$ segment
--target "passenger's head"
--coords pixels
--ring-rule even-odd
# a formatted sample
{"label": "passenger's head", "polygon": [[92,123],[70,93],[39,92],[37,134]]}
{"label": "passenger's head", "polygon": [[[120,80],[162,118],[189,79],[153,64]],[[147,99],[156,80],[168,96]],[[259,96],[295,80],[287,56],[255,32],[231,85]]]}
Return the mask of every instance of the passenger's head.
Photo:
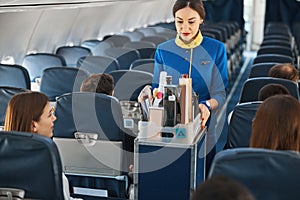
{"label": "passenger's head", "polygon": [[86,79],[82,82],[80,90],[82,92],[91,92],[102,93],[113,96],[114,86],[114,81],[112,76],[108,74],[102,73],[104,74],[93,74],[91,75]]}
{"label": "passenger's head", "polygon": [[263,101],[269,97],[276,95],[289,95],[290,93],[286,87],[280,84],[268,84],[266,85],[260,89],[258,95],[258,99],[259,101]]}
{"label": "passenger's head", "polygon": [[53,108],[50,107],[49,98],[44,94],[37,92],[25,92],[23,93],[19,93],[13,96],[9,102],[6,113],[4,128],[5,131],[13,131],[30,132],[38,134],[49,137],[53,137],[53,132],[54,122],[56,118],[53,114]]}
{"label": "passenger's head", "polygon": [[285,63],[283,64],[277,64],[272,67],[269,71],[269,75],[270,77],[281,78],[291,80],[297,83],[298,83],[299,78],[299,74],[298,70],[291,64],[289,63]]}
{"label": "passenger's head", "polygon": [[205,10],[203,4],[201,0],[177,0],[174,5],[173,8],[173,15],[175,19],[175,23],[176,29],[179,35],[184,42],[187,42],[192,41],[199,31],[200,24],[202,23],[205,17]]}
{"label": "passenger's head", "polygon": [[259,107],[254,118],[252,125],[252,130],[250,142],[250,147],[262,148],[276,150],[291,150],[300,151],[300,103],[293,97],[289,95],[276,95],[266,99]]}
{"label": "passenger's head", "polygon": [[196,191],[193,194],[191,200],[255,200],[255,199],[249,190],[243,185],[237,181],[234,180],[225,176],[215,176],[213,177],[208,179],[203,183],[197,187]]}

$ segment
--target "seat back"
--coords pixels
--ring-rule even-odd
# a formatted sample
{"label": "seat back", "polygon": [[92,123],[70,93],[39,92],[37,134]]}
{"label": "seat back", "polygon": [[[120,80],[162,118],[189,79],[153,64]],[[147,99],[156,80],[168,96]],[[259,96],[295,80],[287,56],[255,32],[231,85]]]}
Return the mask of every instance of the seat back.
{"label": "seat back", "polygon": [[81,42],[80,46],[82,46],[88,48],[92,51],[95,47],[101,43],[101,41],[97,39],[87,39],[89,40],[85,40]]}
{"label": "seat back", "polygon": [[133,70],[116,70],[118,71],[113,71],[109,73],[114,79],[114,96],[118,98],[120,101],[123,100],[137,101],[138,96],[143,88],[147,85],[151,85],[152,83],[153,75],[150,73],[141,71]]}
{"label": "seat back", "polygon": [[92,51],[92,55],[97,56],[101,56],[105,55],[104,51],[109,48],[113,47],[113,43],[112,45],[111,43],[107,41],[103,41],[97,40],[93,39],[95,40],[87,40],[82,43],[81,46],[89,48]]}
{"label": "seat back", "polygon": [[28,89],[30,90],[31,89],[29,73],[28,73],[27,69],[19,65],[12,65],[4,64],[0,64],[0,86],[8,86],[22,88]]}
{"label": "seat back", "polygon": [[135,32],[139,32],[143,34],[143,36],[153,36],[157,35],[157,32],[155,28],[153,27],[142,27],[137,29],[136,28]]}
{"label": "seat back", "polygon": [[134,61],[130,66],[130,70],[137,70],[151,73],[152,75],[154,72],[154,59],[149,58],[147,59],[139,59]]}
{"label": "seat back", "polygon": [[122,32],[121,35],[124,35],[130,38],[131,41],[140,41],[141,38],[144,37],[144,34],[140,32],[136,31],[131,31],[133,32],[129,31],[124,31],[126,32]]}
{"label": "seat back", "polygon": [[176,38],[177,34],[177,32],[175,31],[168,31],[168,29],[163,29],[161,33],[160,31],[158,34],[165,37],[169,40],[170,39]]}
{"label": "seat back", "polygon": [[[107,190],[109,197],[120,197],[125,198],[127,187],[126,175],[123,175],[123,172],[128,170],[127,154],[124,154],[123,150],[126,146],[125,132],[123,132],[123,118],[120,104],[116,98],[104,94],[83,92],[84,93],[76,92],[60,96],[57,100],[55,108],[55,114],[57,118],[54,127],[54,137],[59,147],[63,161],[63,164],[67,172],[68,178],[74,187],[89,188]],[[82,144],[73,136],[76,132],[80,135],[98,135],[97,141],[83,139]],[[93,142],[87,144],[86,141]]]}
{"label": "seat back", "polygon": [[140,58],[145,59],[149,58],[153,58],[156,50],[156,46],[153,42],[147,41],[136,41],[132,42],[128,42],[124,44],[124,47],[129,48],[135,49],[139,51],[140,55]]}
{"label": "seat back", "polygon": [[117,176],[121,175],[122,170],[123,154],[122,141],[105,141],[89,139],[86,133],[85,137],[75,139],[67,138],[58,138],[54,137],[54,140],[57,146],[61,156],[62,164],[66,174],[73,174],[105,176]]}
{"label": "seat back", "polygon": [[216,35],[215,34],[208,31],[204,31],[203,30],[202,35],[205,36],[212,38],[217,39]]}
{"label": "seat back", "polygon": [[5,86],[0,86],[0,126],[3,126],[4,124],[6,112],[7,107],[10,100],[12,96],[16,94],[21,92],[25,92],[29,90],[22,88],[9,87]]}
{"label": "seat back", "polygon": [[252,129],[252,121],[255,115],[258,108],[261,104],[263,102],[259,101],[255,101],[257,102],[249,102],[243,103],[236,105],[234,109],[228,126],[227,143],[227,148],[248,147],[249,147],[249,145]]}
{"label": "seat back", "polygon": [[219,152],[214,159],[209,173],[209,177],[220,175],[224,175],[232,178],[242,183],[250,190],[257,200],[263,200],[270,199],[274,200],[289,199],[298,199],[300,195],[300,191],[298,187],[300,183],[300,154],[292,151],[284,151],[253,148],[237,148],[235,149],[231,149]]}
{"label": "seat back", "polygon": [[151,42],[155,44],[157,46],[162,43],[168,40],[169,39],[164,36],[156,35],[152,35],[154,36],[146,36],[141,39],[141,41],[146,41]]}
{"label": "seat back", "polygon": [[129,36],[123,35],[110,35],[112,36],[107,36],[107,38],[103,40],[106,42],[107,42],[111,43],[113,47],[123,47],[124,44],[131,41]]}
{"label": "seat back", "polygon": [[277,45],[268,45],[260,47],[257,53],[257,55],[270,54],[276,54],[288,56],[293,58],[294,56],[291,48]]}
{"label": "seat back", "polygon": [[76,67],[77,63],[77,62],[81,57],[90,55],[91,54],[91,50],[88,48],[81,46],[61,46],[56,50],[56,54],[61,56],[64,57],[67,66]]}
{"label": "seat back", "polygon": [[121,107],[118,100],[114,97],[103,94],[98,93],[80,92],[75,92],[66,94],[59,97],[56,102],[55,109],[55,115],[57,119],[54,124],[54,137],[74,138],[74,133],[78,132],[89,133],[98,133],[98,140],[124,141],[125,134],[123,131],[123,118],[122,114]]}
{"label": "seat back", "polygon": [[248,79],[249,78],[262,77],[268,77],[269,72],[270,68],[279,63],[275,63],[269,62],[271,63],[259,63],[252,65],[249,75]]}
{"label": "seat back", "polygon": [[114,70],[118,70],[119,69],[119,65],[117,60],[114,58],[106,56],[84,56],[86,57],[82,57],[78,60],[77,65],[78,68],[83,69],[91,73],[97,74],[98,73],[107,73]]}
{"label": "seat back", "polygon": [[204,35],[211,34],[212,34],[214,38],[220,41],[224,42],[227,40],[223,37],[225,36],[221,33],[223,32],[217,29],[203,26],[203,29]]}
{"label": "seat back", "polygon": [[275,83],[280,84],[284,86],[289,90],[290,94],[298,100],[299,100],[299,90],[298,85],[294,82],[290,80],[278,78],[266,77],[259,77],[255,78],[251,78],[245,81],[241,93],[239,103],[249,102],[258,100],[258,94],[260,89],[264,86],[271,83]]}
{"label": "seat back", "polygon": [[49,138],[35,134],[18,132],[8,132],[0,131],[0,144],[1,148],[0,153],[0,187],[5,187],[16,188],[25,190],[25,198],[51,200],[55,199],[59,200],[63,200],[62,168],[59,153],[54,142]]}
{"label": "seat back", "polygon": [[111,47],[113,48],[106,49],[105,52],[106,56],[112,57],[116,59],[118,59],[117,60],[119,64],[119,69],[129,69],[130,66],[132,62],[140,58],[140,56],[139,52],[135,49],[123,47]]}
{"label": "seat back", "polygon": [[276,34],[271,34],[273,33],[266,34],[265,32],[263,39],[264,40],[272,40],[276,39],[275,40],[279,39],[280,40],[284,40],[289,42],[291,41],[291,37],[286,35]]}
{"label": "seat back", "polygon": [[261,42],[261,47],[265,46],[274,45],[278,45],[282,47],[292,48],[292,43],[289,41],[277,39],[269,39],[267,40],[263,40],[262,44]]}
{"label": "seat back", "polygon": [[292,57],[287,56],[278,54],[261,54],[263,55],[258,55],[254,58],[253,63],[253,64],[262,63],[270,62],[281,63],[289,63],[293,64],[293,61]]}
{"label": "seat back", "polygon": [[35,78],[40,77],[41,77],[42,73],[43,70],[50,67],[64,66],[66,65],[66,61],[65,60],[62,56],[54,54],[46,53],[37,53],[33,54],[29,54],[25,56],[23,62],[22,66],[24,66],[28,71],[31,81],[35,81]]}
{"label": "seat back", "polygon": [[55,101],[56,97],[57,97],[66,93],[75,92],[81,91],[80,90],[80,88],[82,81],[89,77],[89,73],[87,71],[76,68],[62,67],[52,67],[44,70],[42,74],[40,89],[41,92],[46,94],[50,99],[50,101]]}
{"label": "seat back", "polygon": [[[108,197],[126,197],[128,187],[126,175],[122,174],[123,169],[129,169],[127,167],[123,168],[124,156],[122,146],[122,142],[118,141],[89,140],[86,138],[79,139],[63,138],[58,138],[54,137],[53,139],[57,146],[61,157],[63,168],[68,178],[74,187],[74,193],[76,193],[76,187],[91,189],[105,191],[106,189]],[[90,198],[84,197],[82,199],[88,199]],[[95,199],[99,199],[99,197],[94,197]]]}
{"label": "seat back", "polygon": [[282,35],[289,36],[291,37],[292,34],[290,28],[286,23],[280,22],[268,22],[265,29],[265,34]]}

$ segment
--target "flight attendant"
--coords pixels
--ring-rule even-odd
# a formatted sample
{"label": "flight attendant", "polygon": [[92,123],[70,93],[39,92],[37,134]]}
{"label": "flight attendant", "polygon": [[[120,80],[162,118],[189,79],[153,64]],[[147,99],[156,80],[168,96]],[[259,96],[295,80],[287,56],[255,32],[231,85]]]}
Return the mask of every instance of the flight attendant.
{"label": "flight attendant", "polygon": [[207,126],[208,128],[206,153],[212,152],[207,157],[207,166],[209,169],[210,163],[215,153],[216,134],[216,114],[220,108],[224,105],[226,97],[226,90],[228,82],[227,59],[225,45],[221,42],[208,37],[202,36],[200,26],[203,22],[205,18],[205,9],[201,0],[177,0],[173,7],[173,15],[175,19],[175,24],[177,32],[177,37],[160,44],[157,48],[155,55],[155,63],[153,85],[154,89],[158,87],[159,77],[161,71],[166,71],[167,75],[171,75],[173,83],[178,85],[178,81],[182,74],[187,74],[192,80],[192,85],[193,91],[199,96],[199,108],[202,118],[202,127]]}

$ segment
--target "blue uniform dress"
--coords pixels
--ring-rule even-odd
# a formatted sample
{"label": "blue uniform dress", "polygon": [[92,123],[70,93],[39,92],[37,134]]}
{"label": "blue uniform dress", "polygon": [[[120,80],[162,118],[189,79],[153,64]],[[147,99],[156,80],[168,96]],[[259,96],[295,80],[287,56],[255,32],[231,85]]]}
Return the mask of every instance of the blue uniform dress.
{"label": "blue uniform dress", "polygon": [[218,109],[211,111],[210,122],[208,130],[208,151],[212,148],[216,138],[216,114],[219,108],[220,108],[224,105],[226,97],[226,90],[228,83],[227,57],[226,52],[225,45],[220,41],[210,38],[201,35],[200,30],[195,39],[189,45],[185,45],[179,38],[169,40],[159,45],[158,46],[155,55],[155,62],[153,82],[153,88],[159,87],[158,86],[160,71],[166,71],[167,75],[171,75],[173,84],[177,85],[182,74],[189,74],[190,62],[192,63],[191,74],[193,91],[197,93],[199,97],[199,102],[211,99],[211,98],[216,99],[219,105]]}

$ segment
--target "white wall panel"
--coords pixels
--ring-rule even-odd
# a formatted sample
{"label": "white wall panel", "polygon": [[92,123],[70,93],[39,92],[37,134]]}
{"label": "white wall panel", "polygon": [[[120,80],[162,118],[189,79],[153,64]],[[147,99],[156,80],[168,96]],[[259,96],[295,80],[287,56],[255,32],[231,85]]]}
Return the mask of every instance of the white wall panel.
{"label": "white wall panel", "polygon": [[[101,39],[106,35],[119,33],[125,31],[174,19],[171,12],[174,0],[132,0],[98,1],[79,1],[84,3],[76,4],[77,0],[53,1],[39,1],[39,6],[28,5],[37,1],[24,0],[6,1],[0,0],[0,60],[9,56],[13,57],[16,64],[21,64],[25,55],[31,52],[55,52],[58,46],[69,44],[79,45],[83,40],[96,38]],[[59,2],[59,5],[47,5],[45,4]]]}

